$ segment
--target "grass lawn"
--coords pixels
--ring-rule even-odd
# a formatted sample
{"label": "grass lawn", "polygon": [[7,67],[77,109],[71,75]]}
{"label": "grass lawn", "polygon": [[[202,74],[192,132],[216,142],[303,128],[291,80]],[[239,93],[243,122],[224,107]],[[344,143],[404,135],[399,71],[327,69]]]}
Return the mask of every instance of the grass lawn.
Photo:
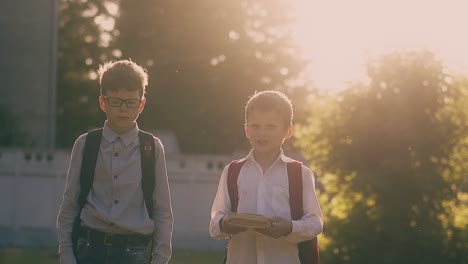
{"label": "grass lawn", "polygon": [[[43,250],[38,249],[4,248],[0,248],[0,263],[9,264],[28,264],[32,263],[37,264],[59,264],[58,257],[55,250],[51,249]],[[208,252],[174,249],[173,255],[170,262],[172,264],[217,264],[222,263],[224,252]]]}

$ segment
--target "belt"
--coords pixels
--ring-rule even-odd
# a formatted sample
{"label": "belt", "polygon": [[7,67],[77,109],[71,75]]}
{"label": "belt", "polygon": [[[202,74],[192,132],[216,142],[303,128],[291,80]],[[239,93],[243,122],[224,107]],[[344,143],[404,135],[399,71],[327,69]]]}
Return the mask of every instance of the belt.
{"label": "belt", "polygon": [[146,246],[150,243],[152,239],[152,235],[132,234],[115,234],[107,233],[92,229],[86,226],[80,226],[80,233],[88,238],[90,242],[94,244],[98,244],[110,246],[120,246],[124,247],[131,246]]}

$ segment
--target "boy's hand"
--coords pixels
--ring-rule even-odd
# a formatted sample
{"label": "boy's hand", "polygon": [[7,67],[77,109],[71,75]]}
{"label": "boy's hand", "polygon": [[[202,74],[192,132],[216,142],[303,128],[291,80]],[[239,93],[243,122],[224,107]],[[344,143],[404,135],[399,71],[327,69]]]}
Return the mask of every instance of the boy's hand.
{"label": "boy's hand", "polygon": [[280,237],[289,235],[292,231],[292,224],[291,220],[286,219],[278,217],[273,217],[273,219],[272,226],[268,228],[264,228],[254,229],[258,232],[270,237],[274,238],[278,238]]}
{"label": "boy's hand", "polygon": [[221,231],[228,234],[233,235],[237,234],[246,230],[246,228],[237,226],[231,224],[229,215],[225,215],[220,221],[220,227]]}

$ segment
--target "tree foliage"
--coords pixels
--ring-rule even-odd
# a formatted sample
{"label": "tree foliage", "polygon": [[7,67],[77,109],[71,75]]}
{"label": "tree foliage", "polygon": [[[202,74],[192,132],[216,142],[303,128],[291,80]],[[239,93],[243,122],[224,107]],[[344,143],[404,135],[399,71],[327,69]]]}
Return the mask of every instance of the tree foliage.
{"label": "tree foliage", "polygon": [[150,79],[147,95],[148,102],[145,110],[138,120],[143,129],[166,129],[174,131],[184,152],[195,152],[228,153],[247,146],[243,130],[243,107],[249,95],[256,91],[268,89],[279,89],[287,92],[295,102],[298,118],[302,117],[301,104],[307,92],[300,75],[304,65],[292,41],[290,27],[289,2],[285,0],[211,1],[207,0],[195,1],[114,0],[100,1],[95,0],[75,1],[60,1],[59,28],[58,126],[57,140],[59,147],[70,147],[76,137],[90,128],[102,125],[103,116],[97,104],[98,88],[95,71],[101,63],[108,60],[129,58],[148,69]]}
{"label": "tree foliage", "polygon": [[462,252],[468,245],[467,190],[463,188],[468,172],[466,164],[467,156],[468,114],[466,109],[467,101],[467,84],[461,80],[457,81],[447,74],[442,64],[429,52],[391,53],[368,65],[369,84],[357,84],[335,97],[316,99],[307,124],[297,130],[298,143],[319,173],[318,180],[321,190],[320,198],[326,218],[324,242],[327,246],[324,254],[330,263],[465,263],[468,259]]}
{"label": "tree foliage", "polygon": [[117,32],[112,28],[104,25],[111,25],[116,15],[109,11],[109,5],[116,4],[110,0],[104,1],[93,0],[83,1],[75,0],[71,1],[61,0],[59,4],[59,15],[58,28],[59,32],[57,94],[57,147],[70,147],[73,143],[77,136],[85,132],[90,128],[102,125],[103,116],[100,112],[98,103],[99,87],[96,79],[96,71],[100,63],[115,58],[112,54],[112,42]]}
{"label": "tree foliage", "polygon": [[243,127],[243,107],[249,95],[256,91],[268,89],[288,90],[292,97],[300,101],[303,97],[304,84],[296,81],[304,63],[299,58],[292,42],[289,29],[288,2],[280,0],[270,1],[253,0],[245,1],[212,1],[208,0],[194,1],[177,0],[173,1],[153,1],[149,0],[129,1],[123,0],[120,6],[120,16],[116,27],[121,31],[116,45],[121,49],[124,58],[131,58],[147,67],[150,75],[150,82],[147,94],[148,104],[140,119],[142,127],[171,129],[175,132],[184,152],[211,152],[226,153],[245,146]]}

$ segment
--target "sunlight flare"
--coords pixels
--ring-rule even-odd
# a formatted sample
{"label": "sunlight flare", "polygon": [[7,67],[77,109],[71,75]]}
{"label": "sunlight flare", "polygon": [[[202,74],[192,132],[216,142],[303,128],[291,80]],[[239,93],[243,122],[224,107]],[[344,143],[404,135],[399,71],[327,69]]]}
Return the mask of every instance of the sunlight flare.
{"label": "sunlight flare", "polygon": [[468,38],[463,29],[468,23],[468,17],[465,13],[468,8],[468,2],[460,0],[445,1],[439,0],[416,0],[412,1],[398,0],[386,1],[364,0],[349,1],[295,0],[294,9],[295,24],[293,33],[304,57],[310,61],[309,76],[319,89],[333,92],[346,88],[346,83],[352,81],[366,81],[366,75],[364,66],[367,61],[378,58],[380,55],[394,51],[427,50],[434,52],[445,64],[451,72],[468,73]]}

